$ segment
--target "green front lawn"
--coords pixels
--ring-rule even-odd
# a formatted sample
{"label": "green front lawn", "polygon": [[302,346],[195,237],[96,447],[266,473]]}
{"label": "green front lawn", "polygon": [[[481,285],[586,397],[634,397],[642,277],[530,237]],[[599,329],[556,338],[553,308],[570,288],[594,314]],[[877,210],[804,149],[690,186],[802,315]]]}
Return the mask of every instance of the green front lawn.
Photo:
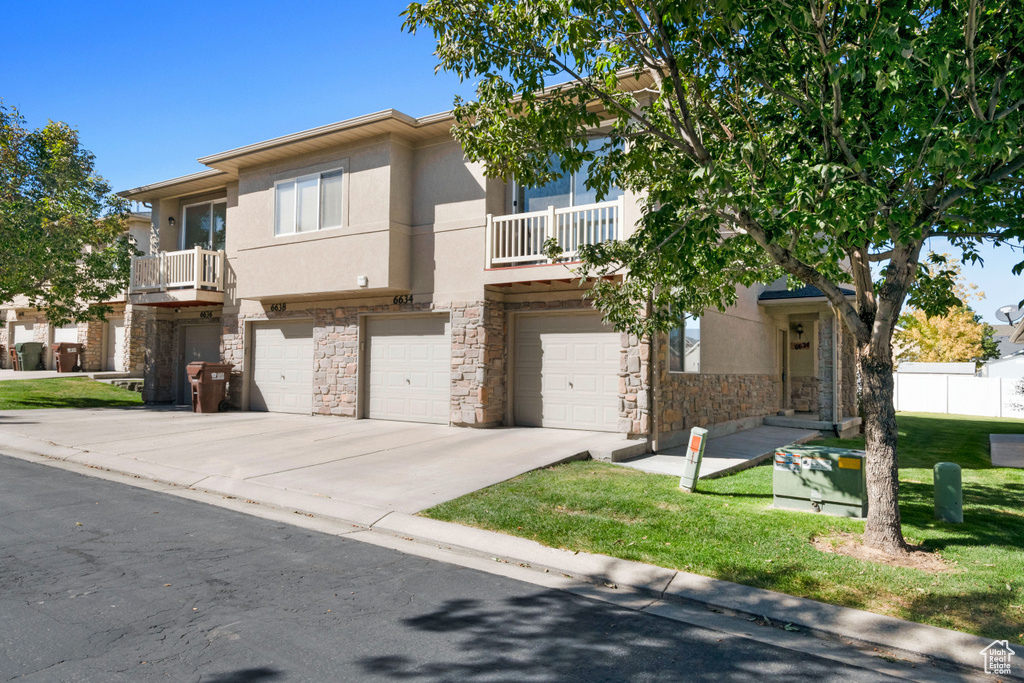
{"label": "green front lawn", "polygon": [[[946,571],[934,572],[889,566],[816,550],[809,540],[842,532],[861,534],[863,521],[772,509],[772,467],[762,466],[722,479],[701,482],[699,494],[681,493],[676,477],[649,474],[614,465],[581,461],[527,474],[425,511],[424,516],[519,535],[551,546],[620,557],[1000,639],[1024,640],[1024,470],[991,469],[988,457],[988,433],[1024,433],[1024,421],[941,415],[900,414],[901,502],[904,533],[912,541],[937,552],[946,564]],[[954,525],[933,521],[932,464],[942,461],[958,462],[963,469],[965,525]],[[862,449],[864,440],[830,440],[821,443]]]}
{"label": "green front lawn", "polygon": [[142,404],[141,394],[83,377],[24,380],[8,380],[0,381],[0,410],[48,408],[83,408],[136,406]]}

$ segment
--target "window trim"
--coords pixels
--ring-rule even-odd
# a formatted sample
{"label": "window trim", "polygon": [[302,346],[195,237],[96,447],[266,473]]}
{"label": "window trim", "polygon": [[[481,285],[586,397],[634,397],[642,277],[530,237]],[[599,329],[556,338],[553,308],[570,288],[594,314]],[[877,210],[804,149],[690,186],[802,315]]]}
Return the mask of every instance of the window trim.
{"label": "window trim", "polygon": [[[669,374],[682,375],[697,375],[702,374],[702,370],[698,368],[697,370],[685,370],[685,353],[680,358],[684,370],[673,370],[671,366],[671,356],[672,352],[671,343],[671,338],[672,330],[665,334],[668,336],[667,343],[668,347],[667,361]],[[704,316],[697,316],[687,313],[675,328],[675,330],[682,329],[683,331],[682,337],[685,339],[685,321],[688,319],[692,320],[697,319],[699,328],[699,322]],[[700,360],[698,356],[698,364]]]}
{"label": "window trim", "polygon": [[[274,198],[273,213],[273,238],[292,237],[299,235],[339,229],[346,227],[347,219],[347,179],[348,173],[347,164],[307,174],[276,180],[273,187]],[[291,232],[285,233],[279,231],[279,213],[278,208],[279,186],[284,184],[291,183],[296,186],[300,181],[316,178],[317,182],[316,194],[317,202],[316,229],[302,232],[295,230],[299,208],[298,193],[296,188],[293,212],[293,228]],[[322,182],[324,175],[341,173],[341,221],[338,225],[322,226],[323,210],[323,186]]]}
{"label": "window trim", "polygon": [[[182,252],[191,248],[185,247],[186,225],[186,219],[187,209],[197,206],[205,205],[209,205],[211,218],[208,244],[203,249],[214,251],[212,244],[213,238],[212,205],[219,203],[228,203],[226,198],[201,201],[181,206],[181,212],[179,238],[179,247]],[[225,229],[227,221],[225,217]],[[227,207],[225,205],[225,216]]]}

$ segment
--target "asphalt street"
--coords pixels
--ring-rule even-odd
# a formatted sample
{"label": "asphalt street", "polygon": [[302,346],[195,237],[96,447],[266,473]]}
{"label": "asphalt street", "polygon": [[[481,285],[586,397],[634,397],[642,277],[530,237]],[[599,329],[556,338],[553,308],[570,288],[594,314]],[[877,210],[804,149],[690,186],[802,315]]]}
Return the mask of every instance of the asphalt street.
{"label": "asphalt street", "polygon": [[0,681],[196,681],[226,683],[285,681],[808,681],[892,681],[878,673],[711,630],[624,609],[602,602],[337,536],[323,534],[184,499],[0,456]]}

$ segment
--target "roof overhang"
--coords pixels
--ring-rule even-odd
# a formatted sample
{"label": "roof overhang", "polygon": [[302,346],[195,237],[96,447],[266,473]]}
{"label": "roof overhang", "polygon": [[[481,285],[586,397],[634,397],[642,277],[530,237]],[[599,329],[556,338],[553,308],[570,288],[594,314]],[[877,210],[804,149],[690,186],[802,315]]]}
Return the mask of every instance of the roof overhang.
{"label": "roof overhang", "polygon": [[428,139],[448,132],[454,122],[454,116],[449,111],[417,119],[394,109],[389,109],[374,113],[272,139],[200,158],[199,163],[224,171],[236,173],[241,168],[285,159],[296,155],[319,151],[382,134],[397,134],[412,140]]}
{"label": "roof overhang", "polygon": [[165,199],[221,189],[235,177],[225,171],[217,169],[210,169],[196,173],[119,192],[118,196],[137,201],[148,201]]}

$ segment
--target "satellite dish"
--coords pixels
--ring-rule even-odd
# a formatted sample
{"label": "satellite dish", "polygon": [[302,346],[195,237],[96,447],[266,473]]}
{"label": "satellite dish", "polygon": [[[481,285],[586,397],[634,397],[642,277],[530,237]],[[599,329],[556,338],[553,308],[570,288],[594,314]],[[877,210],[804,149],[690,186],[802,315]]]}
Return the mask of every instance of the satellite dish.
{"label": "satellite dish", "polygon": [[1014,324],[1018,320],[1024,315],[1024,310],[1017,306],[1011,305],[1007,305],[998,309],[995,314],[998,320],[1002,320],[1010,324]]}

